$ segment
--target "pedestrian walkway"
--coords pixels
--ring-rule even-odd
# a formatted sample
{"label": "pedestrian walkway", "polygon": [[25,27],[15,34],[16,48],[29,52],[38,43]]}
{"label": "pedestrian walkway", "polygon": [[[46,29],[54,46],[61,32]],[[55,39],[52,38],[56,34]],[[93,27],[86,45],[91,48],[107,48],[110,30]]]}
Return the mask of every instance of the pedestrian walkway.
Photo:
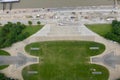
{"label": "pedestrian walkway", "polygon": [[109,75],[109,80],[114,80],[120,77],[120,73],[119,75],[120,70],[119,57],[117,56],[120,56],[120,45],[119,44],[109,40],[107,40],[104,38],[98,35],[96,35],[95,40],[97,42],[103,43],[104,44],[106,48],[104,52],[101,54],[96,56],[92,56],[91,58],[91,62],[92,64],[96,64],[101,65],[107,68],[108,69],[110,74]]}
{"label": "pedestrian walkway", "polygon": [[[104,53],[96,56],[92,56],[91,59],[91,63],[96,64],[102,65],[106,67],[109,70],[110,74],[109,80],[113,80],[119,77],[120,76],[119,71],[120,73],[120,67],[118,62],[115,66],[115,68],[111,68],[108,64],[104,64],[103,61],[102,61],[98,59],[104,56],[104,58],[106,54],[108,56],[109,52],[111,52],[111,50],[116,53],[113,54],[116,55],[116,56],[120,54],[120,45],[116,43],[114,43],[101,37],[95,33],[91,31],[86,27],[84,27],[86,26],[82,24],[75,26],[66,26],[62,27],[64,26],[59,26],[55,24],[46,24],[42,29],[35,34],[31,36],[25,40],[24,41],[13,44],[11,47],[3,49],[4,50],[9,52],[12,56],[16,56],[18,52],[19,53],[20,52],[24,53],[25,56],[28,57],[36,58],[37,60],[40,58],[33,56],[29,55],[29,53],[26,53],[24,49],[26,45],[27,45],[34,42],[46,41],[63,40],[76,40],[93,41],[102,43],[106,46],[106,50],[103,52]],[[36,62],[30,62],[16,69],[14,65],[11,65],[7,68],[1,71],[3,72],[8,76],[20,79],[21,80],[23,80],[21,73],[22,75],[22,69],[27,66],[32,64],[39,63],[39,61]],[[120,61],[118,60],[119,59],[115,60],[116,57],[114,56],[110,56],[110,58],[106,59],[104,59],[105,63],[109,63],[109,60],[112,60],[116,62],[116,61]],[[73,33],[77,34],[77,36],[71,35]],[[59,32],[56,31],[60,30],[59,31]],[[68,32],[69,34],[69,35],[67,34]],[[31,59],[29,60],[31,61]]]}
{"label": "pedestrian walkway", "polygon": [[16,65],[16,67],[19,67],[24,65],[29,62],[37,62],[37,58],[34,58],[28,57],[21,53],[18,53],[17,56],[0,56],[0,65]]}
{"label": "pedestrian walkway", "polygon": [[95,61],[95,63],[102,62],[104,64],[113,68],[115,68],[116,65],[120,65],[120,56],[118,56],[114,55],[114,52],[111,52],[101,57],[96,57],[92,58],[92,62],[94,63]]}

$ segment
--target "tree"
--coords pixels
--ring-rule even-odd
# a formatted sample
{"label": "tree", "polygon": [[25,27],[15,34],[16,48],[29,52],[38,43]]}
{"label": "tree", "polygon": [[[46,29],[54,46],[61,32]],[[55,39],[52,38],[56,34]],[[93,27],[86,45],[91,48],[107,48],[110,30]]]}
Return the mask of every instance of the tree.
{"label": "tree", "polygon": [[0,74],[0,79],[3,80],[5,79],[5,75],[1,73]]}
{"label": "tree", "polygon": [[3,24],[1,23],[0,23],[1,26]]}
{"label": "tree", "polygon": [[114,26],[119,22],[117,20],[113,20],[112,22],[112,26]]}
{"label": "tree", "polygon": [[31,27],[32,24],[32,21],[28,21],[28,23]]}
{"label": "tree", "polygon": [[40,25],[42,23],[39,21],[37,21],[37,24]]}
{"label": "tree", "polygon": [[18,25],[21,25],[21,22],[17,22]]}
{"label": "tree", "polygon": [[120,21],[114,20],[112,22],[112,32],[108,32],[105,36],[105,38],[115,41],[119,43],[120,43]]}
{"label": "tree", "polygon": [[115,80],[120,80],[120,78],[119,78]]}
{"label": "tree", "polygon": [[29,35],[29,34],[24,32],[23,34],[23,30],[27,27],[23,24],[19,23],[20,22],[14,23],[9,22],[3,26],[0,31],[0,38],[1,36],[0,41],[0,48],[8,47],[12,45],[14,43],[18,41],[20,41],[28,37]]}
{"label": "tree", "polygon": [[108,39],[115,41],[119,41],[119,38],[116,34],[112,33],[108,32],[110,33],[107,33],[105,37]]}
{"label": "tree", "polygon": [[21,41],[29,36],[29,33],[27,32],[20,34],[17,38],[18,41]]}

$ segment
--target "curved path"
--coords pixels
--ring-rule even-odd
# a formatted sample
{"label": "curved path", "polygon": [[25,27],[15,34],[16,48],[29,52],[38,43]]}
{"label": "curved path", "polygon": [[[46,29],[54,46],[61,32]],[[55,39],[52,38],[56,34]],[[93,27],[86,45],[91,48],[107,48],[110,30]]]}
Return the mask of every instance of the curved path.
{"label": "curved path", "polygon": [[[119,75],[120,69],[120,62],[119,64],[120,60],[119,57],[120,59],[120,45],[118,43],[107,40],[102,37],[100,37],[99,35],[95,37],[95,41],[98,42],[102,43],[106,46],[106,50],[101,54],[96,56],[91,57],[91,63],[99,64],[105,66],[107,69],[108,67],[108,69],[110,73],[109,80],[114,80],[120,77],[120,73]],[[98,59],[99,57],[99,61]]]}
{"label": "curved path", "polygon": [[42,29],[35,34],[25,40],[21,42],[16,43],[12,46],[8,48],[2,49],[9,52],[12,56],[16,56],[18,52],[19,54],[20,52],[29,57],[38,58],[38,61],[36,62],[30,62],[18,68],[15,67],[15,65],[11,65],[7,68],[1,71],[2,72],[6,74],[8,76],[20,79],[21,80],[23,80],[21,73],[23,68],[31,64],[39,63],[39,59],[38,57],[30,56],[28,52],[27,54],[24,49],[24,47],[28,44],[32,43],[33,42],[47,41],[60,40],[79,40],[94,41],[99,42],[105,44],[106,48],[105,52],[103,54],[96,56],[91,57],[91,63],[99,64],[103,65],[109,69],[110,73],[110,75],[109,80],[113,80],[118,77],[120,76],[120,74],[117,73],[120,72],[120,66],[115,66],[115,68],[111,68],[109,65],[103,64],[100,60],[99,62],[97,61],[92,60],[97,57],[98,58],[99,58],[111,52],[112,50],[114,53],[114,55],[119,55],[120,50],[118,49],[120,49],[120,45],[114,43],[103,38],[86,28],[83,24],[75,25],[69,26],[71,25],[60,26],[56,24],[46,24]]}

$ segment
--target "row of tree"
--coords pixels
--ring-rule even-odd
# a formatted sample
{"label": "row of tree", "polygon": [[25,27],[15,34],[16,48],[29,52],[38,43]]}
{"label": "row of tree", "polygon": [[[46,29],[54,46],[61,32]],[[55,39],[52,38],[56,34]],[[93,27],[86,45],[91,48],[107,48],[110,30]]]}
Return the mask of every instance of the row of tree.
{"label": "row of tree", "polygon": [[8,22],[8,23],[4,25],[0,31],[0,48],[8,47],[12,45],[14,43],[18,41],[20,41],[28,37],[29,35],[29,33],[27,32],[23,32],[23,30],[27,27],[25,25],[20,23],[21,22],[14,23]]}
{"label": "row of tree", "polygon": [[112,31],[107,33],[105,36],[105,38],[115,41],[120,43],[120,21],[114,20],[112,22]]}
{"label": "row of tree", "polygon": [[[31,27],[32,24],[32,21],[28,21],[28,23]],[[42,23],[39,21],[37,21],[37,24],[40,25]]]}
{"label": "row of tree", "polygon": [[[33,24],[32,21],[28,21],[28,24],[31,25]],[[40,25],[42,23],[39,21],[37,21],[37,25]],[[0,23],[1,26],[3,24],[1,23]]]}

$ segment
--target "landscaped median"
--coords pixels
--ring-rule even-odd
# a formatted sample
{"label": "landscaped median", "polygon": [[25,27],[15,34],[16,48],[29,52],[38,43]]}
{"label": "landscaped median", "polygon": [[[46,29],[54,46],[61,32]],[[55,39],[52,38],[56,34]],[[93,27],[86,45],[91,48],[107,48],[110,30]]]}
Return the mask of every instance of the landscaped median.
{"label": "landscaped median", "polygon": [[32,65],[25,68],[24,69],[22,72],[22,74],[24,78],[24,80],[108,80],[109,75],[109,71],[104,67],[99,65],[94,64],[90,64],[90,56],[94,56],[100,54],[105,50],[105,46],[102,44],[94,42],[82,41],[51,41],[49,42],[42,42],[32,43],[26,46],[25,48],[28,53],[35,56],[39,56],[40,58],[40,63],[38,64]]}

